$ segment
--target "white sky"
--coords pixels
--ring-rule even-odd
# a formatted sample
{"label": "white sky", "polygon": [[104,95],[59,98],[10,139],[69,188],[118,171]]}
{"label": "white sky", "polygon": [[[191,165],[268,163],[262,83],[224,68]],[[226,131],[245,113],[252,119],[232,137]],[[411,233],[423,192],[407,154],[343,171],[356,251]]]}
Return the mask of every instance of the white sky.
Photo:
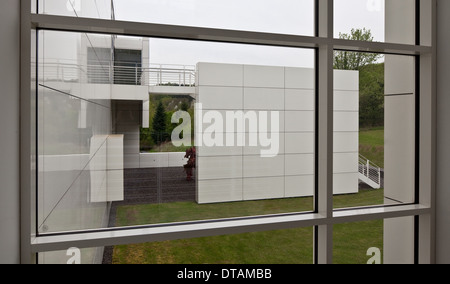
{"label": "white sky", "polygon": [[[114,0],[116,19],[121,20],[218,28],[303,35],[313,36],[314,30],[314,0]],[[263,65],[298,67],[314,67],[314,52],[309,49],[287,48],[188,41],[184,41],[157,39],[151,39],[150,44],[150,63],[185,65],[194,65],[200,62],[208,62]],[[384,0],[335,0],[335,38],[342,32],[349,33],[352,28],[367,28],[371,30],[376,41],[384,41]],[[64,53],[75,48],[76,44],[68,39],[66,48],[51,52],[53,56]],[[50,0],[56,2],[46,7],[64,3],[59,0]],[[55,32],[55,37],[60,35]],[[60,44],[65,41],[59,40]]]}
{"label": "white sky", "polygon": [[[313,0],[114,0],[116,19],[132,21],[219,28],[303,35],[312,36],[314,31],[314,9]],[[151,63],[194,65],[198,62],[208,62],[307,67],[314,67],[314,53],[309,50],[227,44],[151,39],[150,44],[150,59]],[[384,0],[335,0],[335,38],[342,32],[349,33],[352,28],[366,28],[371,30],[376,41],[384,41]]]}

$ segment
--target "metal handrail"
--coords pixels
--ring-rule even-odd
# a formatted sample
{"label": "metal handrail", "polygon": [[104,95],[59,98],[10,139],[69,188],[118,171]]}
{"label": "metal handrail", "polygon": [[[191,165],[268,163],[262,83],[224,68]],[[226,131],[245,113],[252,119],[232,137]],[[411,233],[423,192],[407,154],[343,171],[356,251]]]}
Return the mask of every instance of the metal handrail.
{"label": "metal handrail", "polygon": [[156,86],[162,86],[166,85],[175,86],[195,86],[196,74],[196,66],[186,65],[151,64],[150,67],[142,67],[140,63],[126,62],[117,62],[113,65],[108,62],[96,62],[96,64],[91,64],[83,65],[66,61],[62,62],[58,60],[46,60],[47,62],[41,65],[43,72],[43,79],[49,81],[72,82],[80,82],[106,84],[122,84],[133,85]]}
{"label": "metal handrail", "polygon": [[380,167],[365,157],[361,155],[359,155],[359,165],[358,169],[361,174],[368,178],[372,181],[379,185],[381,185],[381,167]]}

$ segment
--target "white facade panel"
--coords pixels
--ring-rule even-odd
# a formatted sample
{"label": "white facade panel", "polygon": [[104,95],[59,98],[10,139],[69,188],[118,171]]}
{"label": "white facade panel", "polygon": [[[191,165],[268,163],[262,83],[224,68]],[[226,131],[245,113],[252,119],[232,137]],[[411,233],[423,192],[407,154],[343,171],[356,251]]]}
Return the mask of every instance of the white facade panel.
{"label": "white facade panel", "polygon": [[217,109],[228,110],[243,109],[243,93],[242,88],[238,87],[221,87],[203,86],[199,87],[198,96],[198,100],[202,105],[203,110],[215,110]]}
{"label": "white facade panel", "polygon": [[285,89],[285,110],[306,111],[315,111],[315,93],[313,89]]}
{"label": "white facade panel", "polygon": [[315,111],[285,111],[285,132],[315,132]]}
{"label": "white facade panel", "polygon": [[341,90],[350,91],[359,91],[359,72],[357,71],[341,70],[334,70],[334,90],[337,91],[343,91]]}
{"label": "white facade panel", "polygon": [[337,111],[353,111],[358,112],[359,110],[359,92],[357,91],[335,91],[334,94],[334,110]]}
{"label": "white facade panel", "polygon": [[315,179],[314,175],[302,175],[298,176],[285,176],[285,197],[287,198],[298,197],[313,196],[315,189]]}
{"label": "white facade panel", "polygon": [[220,69],[217,68],[217,64],[211,63],[198,63],[197,68],[198,70],[202,70],[202,72],[198,74],[197,78],[198,82],[197,86],[219,86],[226,87],[224,86],[233,87],[239,87],[244,85],[243,78],[243,65],[222,64]]}
{"label": "white facade panel", "polygon": [[[208,180],[208,185],[212,187],[215,181],[221,187],[235,179],[242,180],[241,188],[243,195],[235,200],[256,200],[260,199],[310,196],[314,193],[315,171],[315,120],[316,94],[314,90],[315,84],[315,73],[313,69],[219,64],[198,64],[198,103],[203,103],[203,114],[197,111],[195,120],[202,123],[200,128],[196,128],[197,141],[201,138],[203,142],[209,139],[219,144],[198,146],[197,164],[198,168],[198,202],[202,203],[234,200],[235,194],[231,199],[229,190],[219,190],[225,199],[218,197],[203,198],[205,187],[203,181]],[[336,92],[336,107],[341,112],[335,112],[337,145],[336,149],[343,153],[337,155],[335,171],[345,172],[337,178],[337,193],[353,193],[358,191],[358,133],[359,129],[358,116],[359,103],[358,92],[359,72],[336,71],[338,79],[343,79],[337,86],[342,89]],[[239,136],[242,147],[223,147],[227,145],[226,135],[233,134],[229,140],[236,143]],[[271,157],[262,157],[262,150],[279,150]],[[273,111],[280,120],[276,128],[272,123]],[[223,134],[214,133],[218,124],[223,130]],[[235,74],[242,75],[243,81],[239,81]],[[218,121],[211,120],[217,115],[222,118]],[[221,92],[211,92],[218,88]],[[226,115],[232,115],[228,121]]]}
{"label": "white facade panel", "polygon": [[351,111],[353,112],[335,112],[334,115],[334,131],[339,132],[358,132],[359,130],[359,114],[360,113],[356,112]]}
{"label": "white facade panel", "polygon": [[239,201],[243,200],[243,180],[238,178],[239,179],[230,179],[208,180],[198,180],[197,183],[198,190],[197,191],[197,201],[199,204],[216,203],[226,202]]}
{"label": "white facade panel", "polygon": [[311,132],[312,133],[285,133],[285,154],[311,154],[315,152],[315,133]]}
{"label": "white facade panel", "polygon": [[335,173],[333,176],[333,193],[336,194],[354,194],[358,193],[358,173]]}
{"label": "white facade panel", "polygon": [[285,154],[285,174],[290,176],[293,175],[313,175],[315,170],[315,164],[314,160],[315,156],[314,154]]}
{"label": "white facade panel", "polygon": [[285,98],[284,89],[257,88],[244,88],[244,110],[263,110],[280,111],[284,110],[285,104]]}
{"label": "white facade panel", "polygon": [[224,179],[231,179],[242,178],[243,174],[243,156],[225,156],[223,157],[202,157],[197,159],[198,173],[198,179],[201,180]]}
{"label": "white facade panel", "polygon": [[290,89],[306,89],[311,90],[315,89],[315,73],[314,69],[308,68],[297,68],[285,67],[285,88]]}
{"label": "white facade panel", "polygon": [[280,155],[271,158],[267,158],[258,155],[254,156],[243,156],[243,178],[250,177],[256,177],[277,176],[284,176],[284,156]]}
{"label": "white facade panel", "polygon": [[284,186],[285,181],[283,176],[279,177],[272,177],[250,178],[243,178],[243,194],[244,200],[272,199],[285,197]]}
{"label": "white facade panel", "polygon": [[283,67],[262,66],[244,65],[244,87],[269,88],[278,88],[285,89],[285,72]]}

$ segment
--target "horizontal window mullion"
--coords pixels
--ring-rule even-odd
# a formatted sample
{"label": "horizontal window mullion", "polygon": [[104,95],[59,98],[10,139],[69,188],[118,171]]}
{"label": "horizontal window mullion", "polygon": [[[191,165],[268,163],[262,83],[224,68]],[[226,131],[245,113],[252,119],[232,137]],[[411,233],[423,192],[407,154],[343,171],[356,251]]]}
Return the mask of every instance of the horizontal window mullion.
{"label": "horizontal window mullion", "polygon": [[422,205],[401,205],[397,206],[370,208],[359,208],[335,211],[330,219],[318,214],[312,213],[283,215],[277,216],[229,219],[225,221],[210,221],[149,227],[122,228],[115,230],[77,232],[36,237],[32,242],[32,253],[51,251],[65,250],[71,247],[86,248],[153,242],[205,237],[275,230],[287,229],[354,222],[422,215],[430,214],[430,208]]}
{"label": "horizontal window mullion", "polygon": [[405,55],[415,55],[428,54],[432,52],[432,48],[425,46],[421,46],[402,44],[398,44],[379,42],[355,41],[346,40],[340,39],[333,39],[333,45],[335,50],[351,51],[358,52],[382,53],[386,54]]}
{"label": "horizontal window mullion", "polygon": [[31,15],[32,28],[62,31],[104,34],[130,36],[164,38],[186,40],[213,41],[218,42],[269,45],[287,47],[314,48],[322,44],[327,44],[326,39],[315,37],[266,33],[260,32],[255,32],[196,27],[134,22],[73,17],[46,15]]}
{"label": "horizontal window mullion", "polygon": [[48,15],[42,15],[35,14],[31,16],[32,28],[74,32],[81,32],[131,36],[165,38],[188,40],[195,40],[234,43],[266,45],[287,47],[308,48],[316,48],[322,45],[331,45],[335,49],[342,50],[372,52],[405,55],[418,55],[432,52],[431,47],[402,44],[396,44],[377,42],[351,41],[347,40],[305,36],[290,35],[232,30],[158,24],[108,20]]}

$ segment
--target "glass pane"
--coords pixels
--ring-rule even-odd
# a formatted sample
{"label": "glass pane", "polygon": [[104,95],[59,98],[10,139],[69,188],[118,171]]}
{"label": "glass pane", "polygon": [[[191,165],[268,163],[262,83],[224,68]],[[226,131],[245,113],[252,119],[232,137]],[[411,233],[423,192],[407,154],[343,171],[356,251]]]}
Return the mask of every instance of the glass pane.
{"label": "glass pane", "polygon": [[124,37],[78,33],[39,31],[38,146],[39,152],[38,231],[44,233],[114,227],[309,211],[313,210],[315,147],[315,91],[314,50],[276,47]]}
{"label": "glass pane", "polygon": [[104,264],[222,264],[313,264],[313,228],[302,228],[298,229],[283,230],[253,233],[171,241],[109,247],[105,249]]}
{"label": "glass pane", "polygon": [[[69,0],[65,1],[57,0],[40,0],[40,13],[62,15],[111,19],[140,22],[201,27],[263,32],[314,36],[314,0],[248,0],[244,1],[234,0],[225,1],[211,0],[116,0]],[[113,13],[111,17],[111,4]]]}
{"label": "glass pane", "polygon": [[416,0],[335,0],[334,3],[334,37],[352,40],[356,40],[411,44],[415,44],[416,28],[415,20],[416,20]]}
{"label": "glass pane", "polygon": [[37,259],[37,264],[53,264],[68,265],[81,264],[86,265],[99,264],[103,264],[104,252],[107,250],[103,247],[93,248],[81,248],[71,247],[66,250],[54,251],[39,253]]}
{"label": "glass pane", "polygon": [[333,264],[366,264],[369,262],[372,264],[382,264],[383,260],[384,244],[383,240],[384,224],[384,220],[373,221],[341,224],[333,226]]}
{"label": "glass pane", "polygon": [[415,182],[415,62],[414,57],[335,51],[335,93],[334,102],[335,124],[334,147],[335,154],[334,159],[334,207],[338,208],[387,204],[385,205],[410,203],[414,202]]}
{"label": "glass pane", "polygon": [[38,2],[39,14],[47,14],[64,16],[79,17],[93,18],[104,19],[112,19],[114,11],[113,10],[113,0],[37,0]]}
{"label": "glass pane", "polygon": [[404,217],[391,219],[361,222],[341,224],[333,226],[333,264],[414,264],[414,217]]}

